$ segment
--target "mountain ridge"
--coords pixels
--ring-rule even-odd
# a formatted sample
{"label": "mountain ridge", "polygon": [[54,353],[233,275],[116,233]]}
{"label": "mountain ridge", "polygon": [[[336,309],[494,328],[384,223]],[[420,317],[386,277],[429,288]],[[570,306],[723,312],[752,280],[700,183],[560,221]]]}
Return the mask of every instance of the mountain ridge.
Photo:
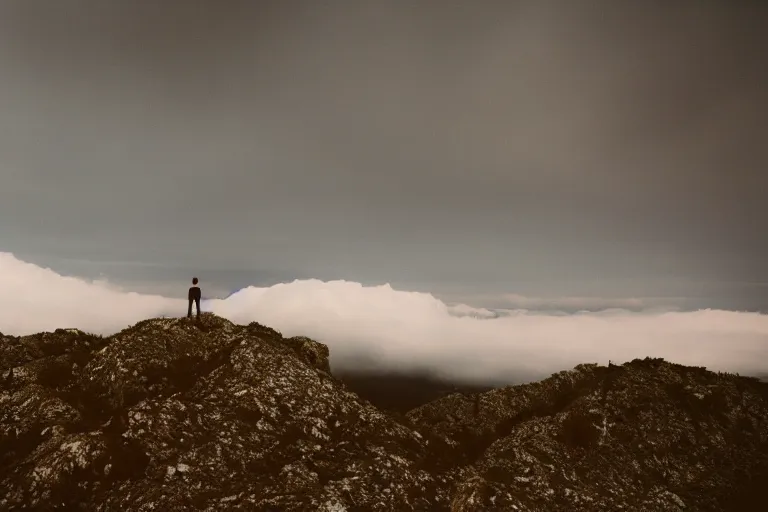
{"label": "mountain ridge", "polygon": [[619,365],[584,364],[534,383],[487,390],[441,390],[443,396],[400,412],[387,405],[386,382],[366,387],[332,374],[327,346],[305,337],[288,337],[256,322],[243,326],[206,313],[200,322],[170,318],[145,320],[106,338],[70,328],[20,337],[0,335],[0,485],[0,510],[367,510],[519,510],[727,510],[738,499],[765,500],[761,490],[768,466],[768,386],[754,379],[646,358]]}

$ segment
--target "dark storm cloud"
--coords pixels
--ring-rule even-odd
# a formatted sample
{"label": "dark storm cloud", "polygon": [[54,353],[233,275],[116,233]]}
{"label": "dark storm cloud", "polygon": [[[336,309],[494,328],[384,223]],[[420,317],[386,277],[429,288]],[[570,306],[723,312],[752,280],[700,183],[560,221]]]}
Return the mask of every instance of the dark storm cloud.
{"label": "dark storm cloud", "polygon": [[[768,119],[765,8],[760,2],[345,2],[41,1],[0,1],[0,233],[7,250],[38,255],[225,269],[267,268],[276,273],[404,282],[459,281],[483,287],[535,286],[549,280],[566,287],[578,282],[622,280],[766,281],[768,219],[765,205]],[[615,288],[594,293],[622,294]]]}

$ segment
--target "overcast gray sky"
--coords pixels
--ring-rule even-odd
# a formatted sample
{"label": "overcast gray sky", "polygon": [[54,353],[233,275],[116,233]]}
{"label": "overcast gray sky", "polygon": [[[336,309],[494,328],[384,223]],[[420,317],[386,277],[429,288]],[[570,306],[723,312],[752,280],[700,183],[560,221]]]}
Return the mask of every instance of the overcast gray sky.
{"label": "overcast gray sky", "polygon": [[306,277],[355,279],[466,297],[503,292],[535,296],[698,297],[714,307],[768,308],[768,175],[768,7],[765,2],[525,1],[256,1],[0,0],[0,249],[62,272],[107,276],[141,290],[185,281],[193,273],[218,290]]}

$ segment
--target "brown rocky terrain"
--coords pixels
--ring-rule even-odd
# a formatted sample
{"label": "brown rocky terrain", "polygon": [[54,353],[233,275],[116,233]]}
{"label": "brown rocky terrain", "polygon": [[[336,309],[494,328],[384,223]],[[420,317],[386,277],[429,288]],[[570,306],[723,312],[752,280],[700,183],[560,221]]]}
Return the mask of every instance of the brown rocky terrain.
{"label": "brown rocky terrain", "polygon": [[352,378],[340,379],[331,374],[328,347],[304,337],[288,338],[255,322],[243,327],[206,313],[201,322],[173,319],[149,319],[107,338],[68,329],[22,337],[0,336],[0,510],[150,510],[363,511],[367,510],[420,511],[676,511],[765,510],[768,460],[768,385],[755,379],[685,367],[654,359],[637,360],[620,366],[583,365],[536,383],[489,390],[457,389],[444,383],[429,389],[425,381]]}

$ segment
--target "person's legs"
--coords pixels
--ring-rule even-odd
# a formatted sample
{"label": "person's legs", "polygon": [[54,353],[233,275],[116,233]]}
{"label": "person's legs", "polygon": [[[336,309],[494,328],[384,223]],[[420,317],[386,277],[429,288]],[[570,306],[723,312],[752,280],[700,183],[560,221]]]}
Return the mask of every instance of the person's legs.
{"label": "person's legs", "polygon": [[188,309],[188,313],[187,317],[190,318],[192,314],[192,308],[193,300],[191,299],[189,299]]}
{"label": "person's legs", "polygon": [[[195,301],[197,317],[199,318],[200,316],[200,299],[196,297]],[[190,307],[191,309],[191,306]]]}

